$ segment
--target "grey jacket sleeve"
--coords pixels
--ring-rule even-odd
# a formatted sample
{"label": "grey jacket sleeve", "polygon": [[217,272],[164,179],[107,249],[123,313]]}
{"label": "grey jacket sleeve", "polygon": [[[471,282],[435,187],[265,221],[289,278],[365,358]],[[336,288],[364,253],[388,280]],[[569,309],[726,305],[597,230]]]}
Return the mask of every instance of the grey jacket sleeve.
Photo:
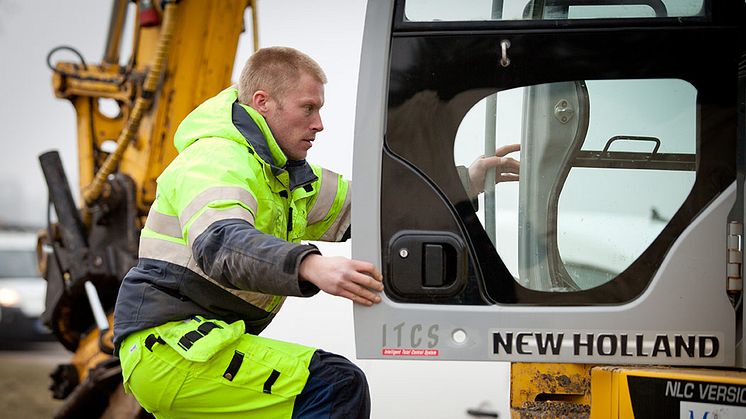
{"label": "grey jacket sleeve", "polygon": [[320,290],[308,281],[299,281],[299,267],[303,258],[310,254],[321,254],[315,246],[288,242],[260,231],[247,221],[238,219],[228,219],[215,222],[197,237],[192,246],[192,250],[196,263],[207,275],[226,287],[258,292],[274,295],[295,296],[312,296]]}

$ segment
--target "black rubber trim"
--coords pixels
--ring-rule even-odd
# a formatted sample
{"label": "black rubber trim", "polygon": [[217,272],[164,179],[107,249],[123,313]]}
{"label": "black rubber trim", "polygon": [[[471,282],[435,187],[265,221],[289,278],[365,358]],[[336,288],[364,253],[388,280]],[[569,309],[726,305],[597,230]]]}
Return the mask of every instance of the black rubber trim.
{"label": "black rubber trim", "polygon": [[244,353],[239,351],[235,351],[233,356],[230,362],[223,375],[223,377],[229,381],[233,381],[242,364],[244,357]]}
{"label": "black rubber trim", "polygon": [[280,372],[274,369],[268,378],[264,383],[263,392],[267,394],[271,394],[271,389],[273,385],[276,381],[280,375]]}
{"label": "black rubber trim", "polygon": [[153,347],[156,343],[165,344],[165,340],[164,342],[163,339],[158,336],[155,335],[155,334],[151,334],[146,338],[145,342],[145,346],[151,353]]}
{"label": "black rubber trim", "polygon": [[212,322],[203,322],[197,329],[197,331],[201,333],[202,335],[206,335],[211,331],[214,329],[219,328],[217,329],[222,329],[222,327]]}
{"label": "black rubber trim", "polygon": [[187,333],[180,339],[178,343],[180,347],[181,347],[185,350],[189,350],[195,342],[205,336],[196,330],[194,330]]}

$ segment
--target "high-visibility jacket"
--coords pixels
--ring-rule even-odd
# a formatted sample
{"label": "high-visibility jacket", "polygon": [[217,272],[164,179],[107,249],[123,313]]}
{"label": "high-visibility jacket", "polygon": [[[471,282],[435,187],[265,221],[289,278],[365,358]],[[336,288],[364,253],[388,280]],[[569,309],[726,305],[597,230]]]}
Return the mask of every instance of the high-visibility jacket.
{"label": "high-visibility jacket", "polygon": [[314,246],[299,243],[303,240],[340,241],[349,236],[350,212],[350,183],[337,174],[305,161],[289,161],[278,145],[263,117],[253,109],[238,102],[236,88],[229,88],[205,102],[188,115],[178,128],[174,142],[179,154],[158,179],[156,197],[141,233],[138,264],[125,277],[119,292],[115,312],[114,339],[118,344],[128,333],[197,315],[229,322],[243,319],[249,332],[257,334],[267,325],[280,308],[286,296],[311,296],[319,290],[307,281],[299,282],[298,269],[303,256],[319,252]]}

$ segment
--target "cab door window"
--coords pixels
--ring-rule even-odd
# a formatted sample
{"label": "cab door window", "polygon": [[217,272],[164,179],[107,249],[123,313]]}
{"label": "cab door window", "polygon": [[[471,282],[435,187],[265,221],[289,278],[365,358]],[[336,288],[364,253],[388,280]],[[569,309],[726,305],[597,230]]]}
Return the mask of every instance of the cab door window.
{"label": "cab door window", "polygon": [[[380,241],[387,295],[395,301],[448,305],[526,304],[559,305],[623,304],[639,297],[653,281],[668,252],[696,217],[735,181],[739,50],[720,51],[712,47],[743,36],[734,3],[705,1],[560,0],[468,2],[396,1],[388,67],[385,128],[381,161]],[[464,182],[463,172],[478,156],[514,142],[520,144],[520,182],[488,186],[475,202]],[[488,125],[496,133],[490,142],[484,132]]]}
{"label": "cab door window", "polygon": [[472,156],[521,141],[521,184],[506,182],[493,187],[487,181],[478,199],[478,216],[500,257],[520,285],[533,290],[563,292],[591,289],[610,281],[630,266],[654,241],[688,196],[695,181],[696,122],[696,89],[683,80],[604,80],[579,83],[559,83],[512,89],[489,96],[477,103],[465,116],[456,135],[454,157],[456,165],[470,165]]}

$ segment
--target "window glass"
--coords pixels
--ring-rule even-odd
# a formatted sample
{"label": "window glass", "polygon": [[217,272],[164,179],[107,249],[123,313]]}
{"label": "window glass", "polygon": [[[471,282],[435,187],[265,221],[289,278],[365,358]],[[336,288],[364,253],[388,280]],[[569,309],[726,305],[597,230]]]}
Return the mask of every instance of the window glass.
{"label": "window glass", "polygon": [[691,191],[695,178],[696,130],[696,89],[684,80],[615,80],[553,83],[503,91],[482,100],[469,111],[459,127],[455,142],[454,159],[457,166],[469,167],[476,156],[489,154],[488,150],[520,142],[520,182],[498,183],[492,194],[488,179],[485,191],[476,198],[478,216],[502,260],[521,285],[536,290],[562,292],[590,289],[610,281],[633,263],[662,231]]}
{"label": "window glass", "polygon": [[703,16],[703,0],[599,0],[592,4],[570,0],[544,0],[540,1],[520,0],[472,0],[468,2],[454,2],[450,0],[407,0],[405,7],[406,20],[420,22],[446,21],[529,20],[560,19],[629,18],[674,17]]}
{"label": "window glass", "polygon": [[39,275],[37,268],[37,263],[35,251],[11,250],[6,250],[4,251],[0,251],[0,278],[38,277]]}
{"label": "window glass", "polygon": [[[495,130],[494,143],[494,150],[521,142],[521,137],[524,88],[516,88],[487,97],[479,102],[467,113],[459,127],[455,141],[454,158],[456,165],[465,168],[471,166],[478,157],[489,155],[490,143],[485,140],[491,130]],[[518,182],[503,182],[492,188],[488,185],[485,193],[478,194],[476,198],[477,215],[509,270],[514,276],[518,277]],[[520,153],[511,153],[505,156],[520,160]],[[493,121],[491,126],[486,121]],[[488,172],[488,177],[495,176]],[[484,190],[484,186],[479,187]],[[489,211],[484,210],[489,207]]]}

